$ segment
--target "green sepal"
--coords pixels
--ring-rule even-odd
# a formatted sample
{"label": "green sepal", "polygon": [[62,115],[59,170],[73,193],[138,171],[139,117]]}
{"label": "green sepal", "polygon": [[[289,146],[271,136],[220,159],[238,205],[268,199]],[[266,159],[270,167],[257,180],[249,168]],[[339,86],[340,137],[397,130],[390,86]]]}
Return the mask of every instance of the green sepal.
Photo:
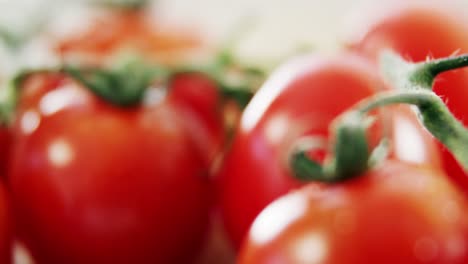
{"label": "green sepal", "polygon": [[321,164],[309,158],[306,153],[311,149],[299,149],[293,153],[290,162],[290,166],[295,177],[300,180],[328,182],[335,182],[345,180],[365,172],[368,168],[371,156],[367,140],[366,130],[369,125],[361,113],[354,111],[350,111],[341,116],[333,129],[334,133],[333,147],[331,157],[327,159]]}
{"label": "green sepal", "polygon": [[140,104],[144,96],[147,89],[159,78],[166,79],[168,72],[162,67],[149,65],[139,60],[131,60],[118,64],[114,67],[109,69],[66,66],[62,70],[80,83],[94,92],[98,96],[110,103],[122,107],[131,107]]}

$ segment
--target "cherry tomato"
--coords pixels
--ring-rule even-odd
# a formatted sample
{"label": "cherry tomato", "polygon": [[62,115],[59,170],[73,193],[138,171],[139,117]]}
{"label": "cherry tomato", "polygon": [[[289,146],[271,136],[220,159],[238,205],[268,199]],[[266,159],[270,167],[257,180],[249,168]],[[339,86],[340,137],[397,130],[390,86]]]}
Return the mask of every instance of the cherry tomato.
{"label": "cherry tomato", "polygon": [[468,263],[468,228],[467,205],[456,189],[438,172],[431,169],[399,162],[389,161],[363,175],[345,182],[327,186],[312,184],[277,200],[266,208],[255,221],[240,254],[238,264],[282,263],[350,263],[408,263]]}
{"label": "cherry tomato", "polygon": [[[253,221],[263,208],[280,196],[304,184],[292,176],[287,161],[293,143],[303,136],[321,136],[326,138],[331,121],[345,110],[384,87],[382,82],[372,66],[365,59],[349,54],[344,54],[333,58],[325,58],[317,56],[307,56],[296,59],[277,70],[255,96],[244,112],[231,149],[225,160],[219,179],[219,199],[226,230],[236,248],[238,248]],[[439,163],[439,157],[431,137],[422,129],[409,109],[403,107],[390,111],[385,127],[391,132],[391,158],[404,160],[418,164],[432,163],[436,168]],[[373,133],[375,138],[378,133],[376,128]]]}
{"label": "cherry tomato", "polygon": [[0,183],[0,262],[8,264],[12,262],[12,226],[9,201],[8,195],[3,183]]}
{"label": "cherry tomato", "polygon": [[173,63],[181,60],[185,60],[197,50],[197,53],[201,51],[202,44],[198,36],[192,33],[161,24],[155,23],[152,18],[141,10],[123,10],[119,11],[113,9],[106,12],[99,13],[99,15],[88,18],[91,22],[89,26],[82,30],[74,32],[74,35],[68,36],[57,37],[52,41],[56,42],[55,46],[55,50],[65,61],[95,63],[100,64],[118,53],[127,52],[131,52],[144,55],[144,58],[165,63]]}
{"label": "cherry tomato", "polygon": [[[350,31],[358,33],[349,37],[349,46],[353,49],[358,51],[375,60],[383,49],[393,49],[407,59],[415,62],[424,61],[427,57],[436,58],[445,57],[457,53],[468,53],[468,21],[462,16],[457,15],[457,11],[427,5],[402,5],[398,7],[390,8],[385,12],[380,12],[380,16]],[[434,91],[443,98],[449,108],[455,116],[467,126],[468,122],[468,105],[465,100],[468,96],[468,69],[461,69],[444,73],[437,77],[434,84]],[[468,191],[468,176],[455,160],[450,152],[440,145],[444,161],[444,166],[449,176],[462,187],[463,191]]]}
{"label": "cherry tomato", "polygon": [[[9,182],[11,188],[18,236],[31,252],[37,263],[189,263],[194,260],[203,242],[208,225],[211,208],[212,189],[209,173],[211,148],[217,144],[207,140],[211,138],[216,141],[220,136],[214,132],[222,129],[208,130],[213,124],[204,124],[195,109],[191,114],[188,105],[183,107],[179,96],[171,96],[171,91],[160,87],[150,88],[141,105],[128,108],[119,108],[98,98],[87,89],[61,74],[37,74],[29,77],[23,84],[14,126],[15,137],[13,142]],[[206,143],[207,149],[200,148]],[[184,89],[183,85],[175,89]]]}
{"label": "cherry tomato", "polygon": [[11,143],[11,135],[9,130],[7,127],[0,125],[0,175],[4,175],[6,173],[6,169],[8,161],[10,145]]}
{"label": "cherry tomato", "polygon": [[169,85],[171,90],[169,96],[172,101],[180,106],[181,111],[184,109],[183,113],[186,118],[187,124],[191,126],[190,130],[193,136],[198,138],[199,147],[208,155],[207,158],[209,162],[213,161],[220,152],[225,142],[225,134],[222,101],[218,85],[215,81],[204,74],[196,72],[186,72],[177,74],[172,77]]}

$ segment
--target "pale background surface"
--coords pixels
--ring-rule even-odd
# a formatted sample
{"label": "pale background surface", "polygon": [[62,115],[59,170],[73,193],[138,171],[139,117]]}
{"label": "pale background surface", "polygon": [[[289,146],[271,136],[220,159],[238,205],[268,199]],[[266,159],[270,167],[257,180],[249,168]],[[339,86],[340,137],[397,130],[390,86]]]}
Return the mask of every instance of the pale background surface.
{"label": "pale background surface", "polygon": [[[233,30],[247,20],[251,23],[251,30],[242,43],[238,50],[242,56],[257,59],[287,56],[297,48],[308,46],[327,52],[334,51],[340,47],[340,39],[354,19],[349,19],[350,13],[354,13],[354,17],[359,18],[361,12],[370,6],[384,6],[398,0],[272,0],[154,0],[152,9],[158,19],[203,30],[209,36],[213,39],[226,39]],[[88,0],[0,0],[0,25],[7,25],[11,28],[21,32],[35,21],[58,14],[66,18],[75,19],[82,10],[81,5]],[[468,13],[468,0],[419,0],[423,2],[434,2],[444,5],[452,1]],[[4,68],[9,68],[5,64],[6,59],[0,57],[0,71]],[[0,55],[6,53],[0,48]],[[412,0],[407,2],[414,2],[418,0]]]}

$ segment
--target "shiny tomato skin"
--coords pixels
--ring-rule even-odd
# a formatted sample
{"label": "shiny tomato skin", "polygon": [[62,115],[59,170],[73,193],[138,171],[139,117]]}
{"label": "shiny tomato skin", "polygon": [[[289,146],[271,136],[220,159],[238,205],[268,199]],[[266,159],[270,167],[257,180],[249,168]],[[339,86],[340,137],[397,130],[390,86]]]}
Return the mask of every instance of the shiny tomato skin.
{"label": "shiny tomato skin", "polygon": [[220,93],[220,89],[217,82],[205,74],[197,72],[185,72],[176,74],[172,77],[168,85],[170,90],[168,96],[170,101],[176,104],[185,117],[186,123],[192,135],[197,138],[198,146],[203,152],[208,154],[206,155],[207,162],[211,163],[221,151],[226,141],[226,132],[223,114],[222,97]]}
{"label": "shiny tomato skin", "polygon": [[13,233],[12,231],[13,227],[13,223],[11,217],[11,209],[8,192],[2,181],[0,184],[0,263],[8,264],[12,263],[12,237]]}
{"label": "shiny tomato skin", "polygon": [[[218,182],[218,192],[221,210],[225,227],[234,247],[238,249],[252,222],[262,209],[275,199],[289,191],[305,184],[295,179],[288,168],[287,160],[293,143],[305,135],[326,136],[331,122],[337,116],[356,103],[383,88],[383,84],[374,69],[362,58],[349,54],[343,54],[339,57],[326,58],[313,55],[299,58],[280,68],[260,90],[244,112],[231,149],[224,162]],[[412,112],[407,109],[389,111],[390,122],[385,126],[395,135],[388,134],[392,139],[391,157],[421,164],[432,163],[436,169],[439,164],[439,158],[434,146],[434,142],[420,126]],[[413,148],[407,142],[411,138],[422,144],[415,144]],[[395,128],[402,125],[408,129],[403,130]],[[419,150],[412,153],[410,148]]]}
{"label": "shiny tomato skin", "polygon": [[[384,12],[377,12],[380,16],[349,31],[359,33],[349,38],[348,45],[353,49],[367,56],[372,59],[376,60],[381,51],[385,49],[392,49],[408,60],[416,62],[424,61],[428,58],[437,58],[449,56],[457,53],[462,54],[468,52],[468,21],[456,11],[446,7],[420,4],[412,5],[405,4],[388,9]],[[468,125],[468,105],[465,100],[468,96],[468,69],[460,69],[441,74],[435,79],[434,91],[443,98],[451,112],[466,126]],[[440,144],[440,148],[444,161],[444,166],[447,173],[464,191],[468,193],[468,176],[449,152]]]}
{"label": "shiny tomato skin", "polygon": [[0,175],[5,175],[8,162],[10,145],[11,143],[11,134],[9,128],[5,127],[0,124]]}
{"label": "shiny tomato skin", "polygon": [[300,263],[354,264],[369,263],[391,264],[396,263],[414,264],[421,263],[448,263],[455,264],[468,263],[468,230],[467,203],[456,189],[440,173],[430,168],[389,161],[363,175],[350,180],[332,185],[324,185],[312,184],[279,199],[267,207],[255,221],[242,249],[238,260],[238,264],[287,263],[293,264]]}
{"label": "shiny tomato skin", "polygon": [[[185,123],[177,105],[165,98],[128,109],[120,109],[100,100],[89,91],[64,76],[55,80],[44,75],[25,82],[14,129],[15,133],[9,177],[18,236],[31,252],[38,264],[71,263],[189,263],[194,260],[203,241],[208,226],[212,195],[207,162]],[[52,82],[56,86],[47,86]]]}

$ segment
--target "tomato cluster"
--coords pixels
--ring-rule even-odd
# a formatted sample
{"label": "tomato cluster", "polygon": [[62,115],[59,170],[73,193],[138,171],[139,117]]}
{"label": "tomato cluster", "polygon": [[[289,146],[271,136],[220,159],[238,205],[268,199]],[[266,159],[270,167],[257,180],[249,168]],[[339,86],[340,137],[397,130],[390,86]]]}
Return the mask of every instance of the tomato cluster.
{"label": "tomato cluster", "polygon": [[[396,89],[376,71],[378,55],[386,49],[392,49],[407,59],[413,61],[450,56],[456,52],[465,52],[468,25],[452,14],[426,6],[406,6],[390,11],[369,25],[362,38],[351,37],[348,51],[332,58],[316,56],[302,57],[287,64],[274,73],[253,99],[244,113],[231,151],[225,160],[225,165],[219,179],[219,194],[222,213],[227,231],[235,247],[240,249],[239,263],[465,263],[468,259],[466,252],[466,202],[459,192],[466,191],[466,174],[447,149],[434,141],[420,125],[412,111],[404,106],[387,108],[377,115],[381,128],[369,130],[370,141],[385,132],[390,141],[386,160],[364,174],[348,180],[331,184],[308,183],[296,177],[289,161],[292,145],[306,138],[325,141],[319,148],[315,147],[307,154],[317,161],[326,161],[327,157],[324,153],[334,141],[328,127],[347,109],[373,94]],[[466,121],[466,83],[468,72],[462,69],[441,74],[434,82],[434,91],[444,99],[457,118]],[[454,217],[449,217],[443,212],[447,205],[455,211]],[[419,192],[438,192],[431,194]],[[448,182],[449,177],[455,184]]]}
{"label": "tomato cluster", "polygon": [[[0,102],[0,176],[6,187],[0,185],[0,263],[11,263],[14,240],[24,245],[36,264],[149,263],[399,263],[468,263],[468,180],[462,152],[454,151],[453,142],[466,142],[456,133],[437,133],[441,120],[437,115],[439,110],[427,101],[415,101],[419,114],[407,105],[377,106],[369,102],[416,91],[416,95],[430,94],[431,85],[457,119],[466,123],[468,112],[464,87],[468,82],[468,71],[461,69],[438,74],[430,71],[415,74],[426,69],[425,64],[412,64],[412,76],[400,74],[396,82],[379,70],[381,54],[388,48],[414,63],[468,52],[468,24],[450,13],[424,5],[413,5],[393,9],[365,26],[364,34],[350,38],[345,51],[333,56],[314,54],[294,58],[274,71],[252,98],[238,119],[241,103],[229,111],[233,103],[249,100],[261,75],[258,70],[222,58],[209,65],[182,65],[187,52],[203,48],[198,38],[170,34],[153,27],[145,13],[138,9],[112,11],[100,16],[83,34],[71,39],[54,40],[53,50],[65,63],[57,68],[22,71],[11,81],[6,102]],[[236,253],[236,260],[223,256],[230,245]],[[119,55],[122,51],[133,56],[129,61]],[[238,83],[230,82],[233,72]]]}

